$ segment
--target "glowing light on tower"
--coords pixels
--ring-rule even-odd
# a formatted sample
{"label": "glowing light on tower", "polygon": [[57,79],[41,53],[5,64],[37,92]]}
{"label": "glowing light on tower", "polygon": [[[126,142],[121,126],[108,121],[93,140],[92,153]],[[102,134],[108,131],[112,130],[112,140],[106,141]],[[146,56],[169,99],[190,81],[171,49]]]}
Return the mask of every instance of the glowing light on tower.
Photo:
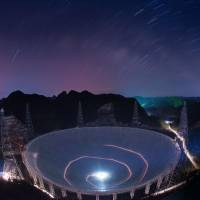
{"label": "glowing light on tower", "polygon": [[10,180],[11,178],[10,173],[8,172],[3,172],[3,174],[2,178],[6,181]]}

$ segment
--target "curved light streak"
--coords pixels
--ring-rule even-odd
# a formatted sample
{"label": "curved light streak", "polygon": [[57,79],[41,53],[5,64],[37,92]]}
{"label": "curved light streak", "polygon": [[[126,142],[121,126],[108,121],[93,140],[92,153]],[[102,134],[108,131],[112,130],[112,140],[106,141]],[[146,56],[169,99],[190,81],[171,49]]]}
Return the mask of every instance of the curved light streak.
{"label": "curved light streak", "polygon": [[184,137],[181,136],[178,132],[179,131],[174,130],[169,124],[168,128],[170,131],[174,133],[181,142],[182,144],[183,150],[186,156],[189,160],[195,169],[199,169],[199,167],[197,163],[195,161],[193,156],[192,156],[187,148],[186,142]]}
{"label": "curved light streak", "polygon": [[[38,155],[33,153],[32,158],[34,161],[34,162],[33,166],[29,166],[32,168],[34,174],[36,172],[35,176],[40,176],[44,178],[47,182],[48,181],[54,185],[59,187],[64,188],[69,191],[78,192],[76,193],[80,192],[84,194],[93,194],[93,192],[96,192],[94,193],[99,194],[98,191],[94,191],[90,192],[91,191],[86,191],[86,192],[80,188],[73,188],[66,186],[68,185],[63,185],[57,182],[51,177],[45,176],[42,171],[38,168],[38,162],[37,164],[38,159]],[[115,145],[109,144],[105,145],[102,146],[108,146],[115,148],[113,147],[132,153],[137,154],[141,158],[143,157],[144,159],[144,164],[146,159],[145,159],[142,154],[139,153],[132,150]],[[139,185],[128,187],[127,186],[127,190],[128,192],[131,187],[131,191],[132,190],[138,188],[144,185],[142,185],[141,183],[141,185],[137,186]],[[27,162],[32,162],[29,157],[29,161],[28,158],[29,156],[26,155]],[[145,168],[146,173],[148,169],[148,162],[146,161],[147,166]],[[26,154],[31,152],[27,150],[26,149]],[[109,192],[105,193],[108,194],[112,194]],[[119,190],[121,194],[121,192],[124,190]],[[150,179],[151,182],[154,179]],[[64,169],[63,168],[61,173],[62,173]],[[167,135],[166,138],[168,138]],[[30,148],[29,145],[28,147]],[[125,155],[124,158],[126,157]],[[144,174],[143,177],[145,176]],[[142,177],[141,180],[143,179]],[[139,177],[138,178],[139,180]],[[112,192],[113,194],[113,191]]]}
{"label": "curved light streak", "polygon": [[50,197],[53,199],[55,198],[52,194],[45,189],[41,187],[40,187],[36,184],[34,184],[34,188],[35,186],[36,188],[41,190],[41,191],[45,193]]}
{"label": "curved light streak", "polygon": [[[82,156],[80,157],[79,157],[75,159],[70,161],[65,168],[64,172],[64,176],[63,176],[66,182],[70,185],[72,185],[72,184],[69,180],[66,175],[68,170],[69,170],[70,166],[76,162],[82,159],[88,158],[90,159],[107,160],[117,163],[124,166],[128,171],[128,176],[121,181],[113,185],[117,186],[115,185],[120,185],[126,182],[132,177],[133,173],[129,166],[125,163],[115,159],[111,158],[104,157],[92,156]],[[85,179],[86,181],[86,182],[95,187],[98,188],[98,186],[90,181],[89,180],[92,175],[93,177],[93,174],[88,174],[90,175],[87,175]]]}
{"label": "curved light streak", "polygon": [[122,147],[115,145],[109,144],[108,144],[104,145],[104,146],[116,148],[122,150],[136,155],[140,157],[143,161],[145,165],[145,168],[143,173],[139,181],[140,182],[143,180],[148,170],[149,165],[148,162],[141,153],[137,152],[127,148]]}
{"label": "curved light streak", "polygon": [[[133,173],[129,165],[124,162],[118,160],[113,158],[104,157],[92,156],[83,155],[73,160],[69,161],[67,165],[64,170],[64,174],[63,176],[65,181],[70,185],[72,185],[71,181],[67,178],[67,173],[72,164],[73,164],[78,161],[82,159],[88,158],[92,159],[107,160],[117,163],[124,166],[128,171],[128,175],[126,178],[119,182],[113,185],[115,186],[120,185],[126,182],[132,177]],[[149,165],[148,162],[141,153],[137,152],[127,148],[122,147],[115,145],[110,144],[106,144],[103,146],[108,147],[115,148],[120,150],[125,151],[138,156],[144,163],[145,166],[142,174],[139,180],[140,183],[144,178],[148,170]],[[88,174],[85,179],[86,182],[95,187],[98,188],[98,186],[89,180],[91,179],[89,178],[93,177],[93,172],[92,174]]]}
{"label": "curved light streak", "polygon": [[182,181],[184,182],[181,182],[177,184],[170,187],[168,187],[164,189],[159,191],[152,194],[150,195],[153,196],[157,196],[165,193],[168,192],[172,191],[182,186],[188,182],[186,181]]}

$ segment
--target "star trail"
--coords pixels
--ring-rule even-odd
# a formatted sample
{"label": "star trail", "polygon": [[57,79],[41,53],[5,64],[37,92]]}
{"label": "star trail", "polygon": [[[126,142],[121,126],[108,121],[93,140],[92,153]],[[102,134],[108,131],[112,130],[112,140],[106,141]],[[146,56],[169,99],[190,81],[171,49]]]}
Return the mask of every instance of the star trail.
{"label": "star trail", "polygon": [[64,90],[75,90],[79,91],[88,90],[95,93],[108,92],[118,93],[128,96],[167,96],[171,95],[182,96],[200,96],[199,83],[200,65],[200,2],[195,0],[94,0],[62,0],[24,1],[0,0],[0,97],[4,97],[14,90],[20,90],[30,93],[39,93],[47,95],[57,94]]}

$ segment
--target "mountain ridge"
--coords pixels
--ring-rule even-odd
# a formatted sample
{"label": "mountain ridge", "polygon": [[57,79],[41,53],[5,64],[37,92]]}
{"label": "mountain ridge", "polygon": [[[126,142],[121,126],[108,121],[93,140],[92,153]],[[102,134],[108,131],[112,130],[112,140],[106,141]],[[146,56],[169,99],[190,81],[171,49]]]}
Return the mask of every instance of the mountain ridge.
{"label": "mountain ridge", "polygon": [[86,91],[79,92],[72,90],[67,93],[66,91],[63,91],[56,96],[48,97],[43,95],[33,94],[26,94],[19,90],[13,92],[5,98],[0,101],[0,108],[4,108],[6,115],[14,115],[23,122],[25,122],[26,104],[29,104],[34,126],[37,133],[43,133],[54,130],[75,127],[77,122],[78,103],[81,102],[82,103],[84,119],[85,123],[91,122],[96,120],[97,116],[97,110],[105,104],[110,103],[114,104],[114,113],[116,120],[122,123],[130,123],[132,119],[134,104],[135,100],[137,102],[140,115],[141,119],[144,121],[148,120],[148,116],[145,110],[143,109],[135,98],[128,98],[121,95],[115,94],[93,94],[85,90]]}

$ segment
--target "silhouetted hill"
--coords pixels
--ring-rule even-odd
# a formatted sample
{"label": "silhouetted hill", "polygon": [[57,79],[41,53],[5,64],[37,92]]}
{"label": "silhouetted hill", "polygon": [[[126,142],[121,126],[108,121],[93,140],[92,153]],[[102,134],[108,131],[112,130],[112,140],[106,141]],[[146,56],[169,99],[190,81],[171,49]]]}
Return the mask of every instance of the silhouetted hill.
{"label": "silhouetted hill", "polygon": [[200,120],[200,100],[188,100],[187,103],[188,110],[188,114],[189,124],[191,128],[195,126]]}
{"label": "silhouetted hill", "polygon": [[[25,122],[25,112],[26,104],[29,103],[30,108],[34,126],[35,130],[37,134],[43,133],[54,130],[68,128],[76,126],[78,106],[78,102],[81,101],[83,110],[84,119],[85,123],[93,121],[97,118],[97,110],[104,104],[112,102],[114,106],[114,113],[117,120],[124,123],[130,123],[132,117],[134,106],[135,98],[126,98],[120,95],[110,94],[105,94],[95,95],[87,91],[84,91],[80,93],[75,91],[71,91],[68,93],[64,91],[57,96],[50,97],[46,97],[41,95],[35,94],[25,94],[20,91],[15,91],[6,98],[2,99],[0,103],[0,107],[3,107],[5,110],[5,114],[8,115],[13,114],[23,122]],[[149,119],[144,109],[138,104],[140,116],[143,121],[148,121]]]}
{"label": "silhouetted hill", "polygon": [[0,198],[3,200],[50,200],[49,196],[48,196],[39,190],[30,185],[29,185],[24,182],[13,182],[7,183],[9,182],[5,182],[2,180],[0,180]]}
{"label": "silhouetted hill", "polygon": [[[97,116],[97,110],[104,104],[112,102],[114,106],[114,113],[117,120],[124,123],[130,123],[132,117],[134,106],[135,98],[126,98],[120,95],[112,94],[105,94],[95,95],[87,91],[79,92],[81,93],[72,90],[68,94],[65,90],[56,96],[51,97],[47,97],[42,95],[34,94],[25,94],[20,91],[16,91],[12,93],[6,98],[0,100],[0,108],[3,106],[7,115],[13,114],[17,117],[23,122],[25,121],[25,106],[28,102],[30,105],[31,113],[35,130],[39,134],[54,130],[68,128],[76,126],[77,113],[78,107],[78,102],[81,101],[83,109],[84,121],[87,123],[96,120]],[[188,110],[188,114],[189,124],[190,128],[197,126],[199,126],[200,122],[200,98],[168,97],[167,96],[165,101],[163,96],[159,101],[158,105],[153,105],[155,110],[164,112],[164,117],[165,115],[169,116],[173,115],[178,123],[179,114],[182,106],[180,105],[183,100],[187,101]],[[159,127],[159,120],[160,115],[157,117],[153,116],[149,117],[145,111],[144,108],[139,105],[139,111],[141,119],[146,122]],[[141,97],[143,103],[148,101]],[[156,102],[152,100],[154,98],[150,98],[151,102]],[[167,102],[166,104],[162,102]]]}
{"label": "silhouetted hill", "polygon": [[172,97],[166,96],[168,97],[136,97],[136,98],[145,110],[152,115],[158,117],[162,120],[166,118],[170,118],[175,120],[178,124],[181,109],[183,105],[183,102],[186,101],[187,103],[188,115],[189,127],[192,128],[196,126],[200,127],[200,97],[182,97],[170,96]]}

